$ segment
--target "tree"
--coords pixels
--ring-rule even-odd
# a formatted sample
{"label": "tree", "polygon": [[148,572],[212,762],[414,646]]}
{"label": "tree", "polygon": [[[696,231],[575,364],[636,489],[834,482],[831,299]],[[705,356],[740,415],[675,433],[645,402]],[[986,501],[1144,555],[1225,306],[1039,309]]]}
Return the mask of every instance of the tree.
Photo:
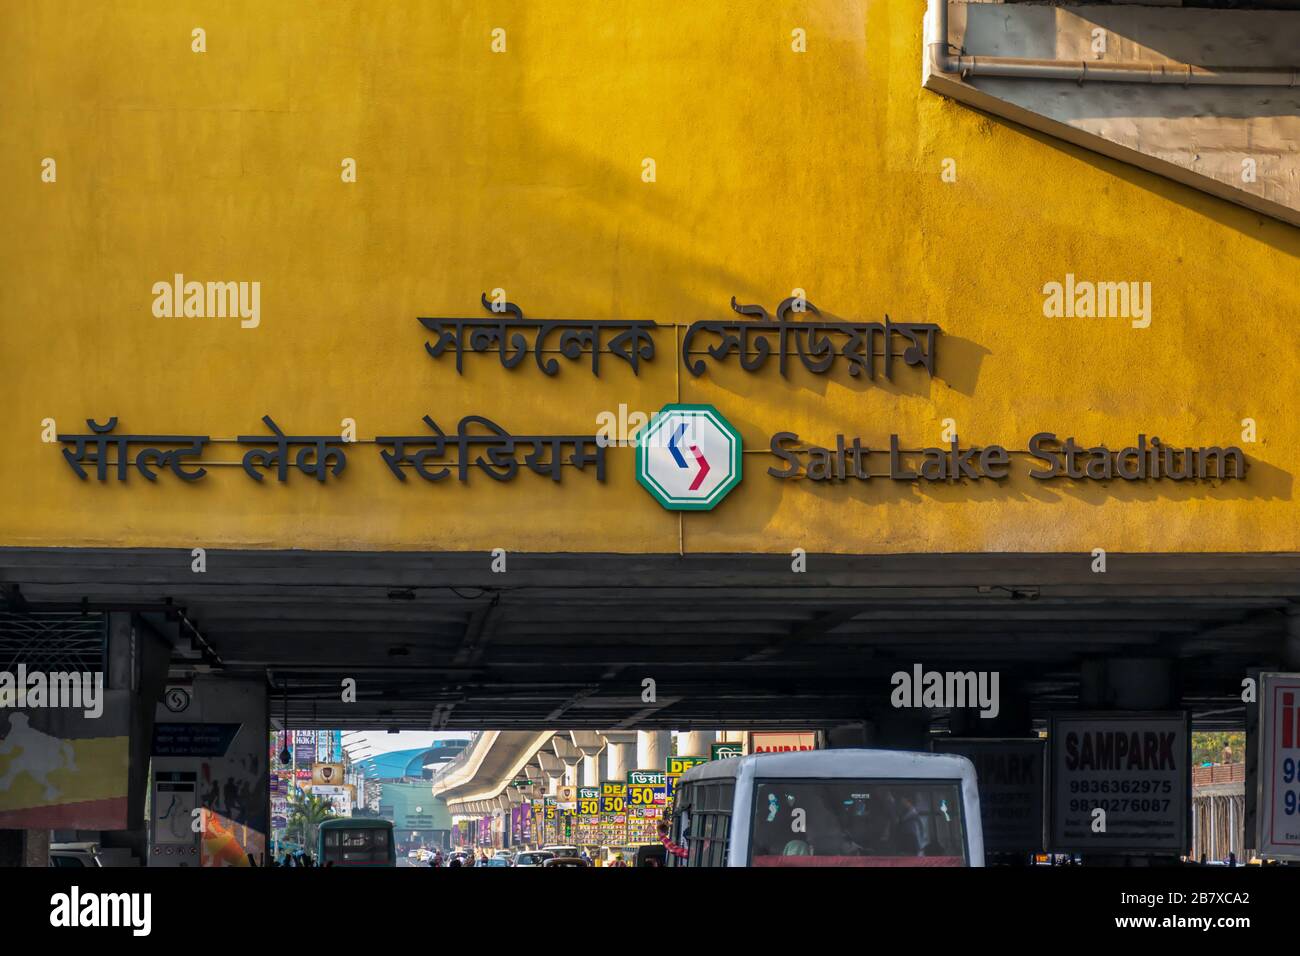
{"label": "tree", "polygon": [[322,822],[339,816],[333,811],[332,803],[329,799],[306,793],[294,799],[289,806],[289,818],[286,830],[286,836],[291,838],[295,837],[307,848],[315,846],[318,827]]}
{"label": "tree", "polygon": [[1192,734],[1192,754],[1194,767],[1208,763],[1213,764],[1224,763],[1224,746],[1231,746],[1231,763],[1239,763],[1245,760],[1245,734],[1240,732],[1200,732]]}

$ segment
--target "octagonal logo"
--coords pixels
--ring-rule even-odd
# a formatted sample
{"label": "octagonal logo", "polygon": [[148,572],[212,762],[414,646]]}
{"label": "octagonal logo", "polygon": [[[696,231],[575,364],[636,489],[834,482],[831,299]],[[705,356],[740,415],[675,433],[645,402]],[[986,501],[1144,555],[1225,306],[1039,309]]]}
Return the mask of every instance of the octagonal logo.
{"label": "octagonal logo", "polygon": [[711,510],[740,482],[742,475],[742,439],[740,434],[711,404],[668,404],[638,434],[636,440],[636,468],[638,481],[668,510]]}

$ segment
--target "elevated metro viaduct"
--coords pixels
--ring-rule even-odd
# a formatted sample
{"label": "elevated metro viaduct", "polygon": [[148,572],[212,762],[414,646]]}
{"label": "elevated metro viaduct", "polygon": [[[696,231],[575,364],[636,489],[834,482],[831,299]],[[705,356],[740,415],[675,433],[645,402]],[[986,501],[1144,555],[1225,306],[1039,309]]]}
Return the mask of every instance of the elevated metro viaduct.
{"label": "elevated metro viaduct", "polygon": [[[1250,669],[1293,666],[1300,646],[1300,558],[1286,555],[1109,555],[1106,573],[1095,573],[1091,555],[809,555],[807,572],[794,574],[786,555],[511,555],[507,574],[491,572],[491,555],[209,551],[207,572],[194,574],[188,553],[164,550],[3,549],[0,565],[10,615],[92,612],[135,615],[169,640],[171,668],[263,681],[274,718],[295,728],[548,730],[791,728],[873,722],[882,728],[901,719],[888,701],[893,673],[913,669],[1000,672],[1001,713],[986,726],[1026,728],[1057,710],[1087,706],[1186,708],[1201,729],[1242,726],[1241,681]],[[932,711],[907,717],[945,727],[952,715]],[[343,701],[342,681],[356,680],[355,701]]]}
{"label": "elevated metro viaduct", "polygon": [[[109,686],[127,696],[130,773],[125,793],[136,816],[122,840],[142,848],[139,820],[152,728],[166,716],[155,702],[173,684],[261,688],[263,706],[247,712],[251,724],[290,729],[482,730],[471,748],[436,774],[431,788],[454,814],[475,815],[549,793],[562,781],[591,786],[632,769],[662,767],[670,730],[684,731],[701,754],[719,730],[821,730],[827,745],[925,749],[932,731],[995,738],[1033,735],[1053,713],[1075,710],[1188,710],[1195,729],[1242,729],[1246,719],[1240,683],[1252,671],[1300,667],[1300,558],[1284,555],[1109,555],[1106,573],[1095,572],[1093,555],[808,555],[807,571],[795,574],[786,555],[601,555],[511,554],[506,574],[491,571],[492,554],[208,551],[206,572],[193,573],[190,553],[168,549],[2,549],[0,569],[8,609],[0,617],[0,647],[11,660],[70,662],[88,633],[101,633]],[[900,709],[891,705],[892,674],[923,670],[998,673],[998,714],[985,720],[973,709]],[[526,792],[510,786],[520,776],[539,782]]]}

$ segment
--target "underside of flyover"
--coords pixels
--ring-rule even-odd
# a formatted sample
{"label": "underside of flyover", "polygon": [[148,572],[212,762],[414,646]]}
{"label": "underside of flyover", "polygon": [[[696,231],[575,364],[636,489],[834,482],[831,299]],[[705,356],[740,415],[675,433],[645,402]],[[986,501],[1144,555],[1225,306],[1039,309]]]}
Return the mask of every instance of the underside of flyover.
{"label": "underside of flyover", "polygon": [[[806,572],[792,572],[790,555],[509,554],[502,574],[485,553],[357,553],[289,551],[207,551],[205,571],[196,572],[188,550],[0,549],[0,580],[8,622],[47,612],[133,611],[171,631],[174,673],[206,670],[241,677],[265,675],[277,722],[286,708],[291,727],[424,730],[650,729],[805,728],[859,720],[890,693],[890,675],[901,670],[998,670],[1004,693],[1029,702],[1034,720],[1078,706],[1081,667],[1087,659],[1139,657],[1173,661],[1177,696],[1200,729],[1242,726],[1241,682],[1248,669],[1286,664],[1300,596],[1300,555],[1107,554],[1104,573],[1090,554],[1015,554],[808,556]],[[356,679],[356,702],[344,703],[340,689],[344,678]],[[947,721],[942,710],[930,712],[937,728]]]}

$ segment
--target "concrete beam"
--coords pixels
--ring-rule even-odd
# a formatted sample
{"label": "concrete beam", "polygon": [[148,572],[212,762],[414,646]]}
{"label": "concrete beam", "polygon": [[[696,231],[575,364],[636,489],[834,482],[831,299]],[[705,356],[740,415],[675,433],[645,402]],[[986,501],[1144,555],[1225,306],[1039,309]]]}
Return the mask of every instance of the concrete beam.
{"label": "concrete beam", "polygon": [[551,739],[551,745],[556,755],[567,767],[574,767],[581,761],[583,754],[568,738],[558,734]]}
{"label": "concrete beam", "polygon": [[570,736],[574,746],[580,750],[584,757],[597,755],[606,747],[606,739],[597,731],[571,731]]}
{"label": "concrete beam", "polygon": [[[1300,182],[1291,163],[1282,161],[1300,140],[1300,87],[1205,86],[1078,83],[1055,79],[968,76],[935,68],[932,50],[942,45],[971,57],[1047,58],[1104,69],[1110,61],[1138,62],[1177,70],[1178,65],[1281,67],[1293,71],[1300,12],[1031,4],[930,0],[922,56],[922,87],[1070,143],[1158,174],[1294,225],[1300,225]],[[937,36],[941,4],[948,11],[947,37]],[[1093,52],[1094,30],[1101,30],[1106,40],[1105,53]],[[1243,161],[1255,160],[1255,176],[1248,181],[1243,175]]]}

